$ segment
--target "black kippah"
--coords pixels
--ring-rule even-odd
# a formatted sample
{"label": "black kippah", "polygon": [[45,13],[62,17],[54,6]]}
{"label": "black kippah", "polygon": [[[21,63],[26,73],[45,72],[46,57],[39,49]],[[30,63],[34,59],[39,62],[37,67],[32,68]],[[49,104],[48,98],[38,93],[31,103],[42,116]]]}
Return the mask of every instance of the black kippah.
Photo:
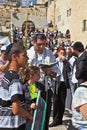
{"label": "black kippah", "polygon": [[13,43],[11,44],[9,44],[6,49],[5,53],[6,53],[7,56],[11,50],[11,49],[13,45]]}

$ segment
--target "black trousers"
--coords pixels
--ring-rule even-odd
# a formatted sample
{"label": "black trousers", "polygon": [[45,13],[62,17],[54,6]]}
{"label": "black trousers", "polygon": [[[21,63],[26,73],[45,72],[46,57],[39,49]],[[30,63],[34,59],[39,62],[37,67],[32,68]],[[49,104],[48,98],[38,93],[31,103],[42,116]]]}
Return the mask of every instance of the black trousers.
{"label": "black trousers", "polygon": [[53,97],[53,121],[55,122],[56,121],[60,123],[62,123],[62,120],[65,109],[65,104],[67,92],[67,90],[64,82],[60,82],[60,84],[58,90],[58,94],[55,94],[54,92]]}

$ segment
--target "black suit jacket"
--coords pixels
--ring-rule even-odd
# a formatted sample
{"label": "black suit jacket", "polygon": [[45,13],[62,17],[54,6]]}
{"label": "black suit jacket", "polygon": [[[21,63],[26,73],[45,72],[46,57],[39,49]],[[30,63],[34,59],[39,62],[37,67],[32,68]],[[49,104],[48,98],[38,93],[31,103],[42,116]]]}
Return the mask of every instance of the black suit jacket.
{"label": "black suit jacket", "polygon": [[69,77],[69,73],[71,72],[71,68],[69,62],[68,63],[65,59],[65,61],[63,61],[63,72],[64,80],[66,88],[70,88]]}
{"label": "black suit jacket", "polygon": [[84,52],[81,56],[77,58],[76,67],[76,77],[78,81],[79,86],[82,82],[87,81],[87,52]]}
{"label": "black suit jacket", "polygon": [[[69,63],[66,59],[64,62],[63,60],[63,74],[65,85],[65,87],[69,89],[70,88],[69,77],[69,73],[71,72],[71,68]],[[58,93],[58,89],[60,85],[61,80],[60,82],[60,77],[59,75],[56,79],[56,83],[55,90],[54,90],[56,94]]]}

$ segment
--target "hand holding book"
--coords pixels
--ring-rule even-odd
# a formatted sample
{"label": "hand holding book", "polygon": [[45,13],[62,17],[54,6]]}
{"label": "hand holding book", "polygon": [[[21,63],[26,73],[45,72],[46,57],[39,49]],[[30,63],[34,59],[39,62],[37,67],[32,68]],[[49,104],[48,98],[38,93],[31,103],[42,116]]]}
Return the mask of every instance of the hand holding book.
{"label": "hand holding book", "polygon": [[48,68],[53,67],[56,63],[57,65],[57,62],[54,62],[50,63],[41,63],[40,62],[39,67],[44,68]]}

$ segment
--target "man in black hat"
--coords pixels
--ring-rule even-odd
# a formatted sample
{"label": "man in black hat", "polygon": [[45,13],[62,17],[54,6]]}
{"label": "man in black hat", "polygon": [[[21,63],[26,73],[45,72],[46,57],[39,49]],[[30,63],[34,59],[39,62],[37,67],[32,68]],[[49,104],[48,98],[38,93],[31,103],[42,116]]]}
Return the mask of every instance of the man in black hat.
{"label": "man in black hat", "polygon": [[78,81],[78,83],[79,85],[87,80],[87,53],[84,49],[84,47],[82,43],[80,42],[75,42],[73,46],[72,47],[73,51],[78,57],[76,64],[76,77]]}

